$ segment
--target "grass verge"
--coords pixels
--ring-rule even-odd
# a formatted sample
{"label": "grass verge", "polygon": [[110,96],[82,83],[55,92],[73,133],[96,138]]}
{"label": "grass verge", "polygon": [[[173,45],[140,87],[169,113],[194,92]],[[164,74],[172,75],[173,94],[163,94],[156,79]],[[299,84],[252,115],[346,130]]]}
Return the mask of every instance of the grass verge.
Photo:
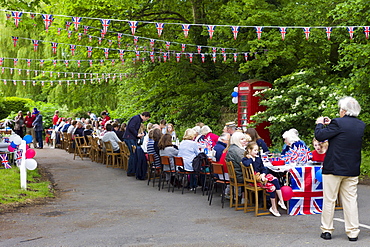
{"label": "grass verge", "polygon": [[21,189],[20,184],[20,172],[18,168],[13,166],[13,169],[0,169],[0,212],[4,211],[4,208],[15,207],[22,205],[28,204],[32,204],[33,201],[37,201],[43,198],[49,198],[54,196],[51,184],[46,177],[40,174],[40,169],[36,169],[32,171],[27,170],[27,189],[25,190]]}

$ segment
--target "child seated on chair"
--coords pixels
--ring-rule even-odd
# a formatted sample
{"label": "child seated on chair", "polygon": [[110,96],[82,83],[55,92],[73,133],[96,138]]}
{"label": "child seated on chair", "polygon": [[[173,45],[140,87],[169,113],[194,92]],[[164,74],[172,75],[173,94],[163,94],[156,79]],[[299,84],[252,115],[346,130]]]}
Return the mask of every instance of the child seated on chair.
{"label": "child seated on chair", "polygon": [[284,203],[281,190],[280,189],[280,185],[278,179],[271,174],[269,174],[269,170],[263,164],[261,157],[259,157],[259,147],[256,142],[251,142],[246,146],[245,156],[242,160],[243,165],[248,166],[252,164],[256,177],[259,187],[265,188],[270,195],[271,202],[272,206],[269,210],[273,215],[278,217],[281,216],[277,209],[275,196],[277,193],[279,200],[278,204],[281,208],[285,210],[287,209]]}

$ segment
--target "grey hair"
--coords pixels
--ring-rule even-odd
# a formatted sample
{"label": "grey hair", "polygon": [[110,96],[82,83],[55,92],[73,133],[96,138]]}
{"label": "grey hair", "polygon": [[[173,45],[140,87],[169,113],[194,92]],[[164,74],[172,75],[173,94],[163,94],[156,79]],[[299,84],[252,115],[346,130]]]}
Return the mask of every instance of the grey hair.
{"label": "grey hair", "polygon": [[211,132],[212,132],[212,131],[209,126],[205,125],[201,128],[200,132],[202,135],[206,135]]}
{"label": "grey hair", "polygon": [[361,110],[361,106],[359,104],[357,100],[352,97],[345,97],[341,99],[340,99],[338,103],[339,108],[342,110],[346,111],[345,114],[345,115],[357,117],[359,114]]}
{"label": "grey hair", "polygon": [[297,134],[294,130],[291,130],[284,132],[285,133],[281,136],[285,139],[287,139],[287,141],[289,144],[290,145],[300,140],[300,139]]}
{"label": "grey hair", "polygon": [[196,126],[192,128],[197,134],[201,134],[200,133],[201,128],[198,126]]}
{"label": "grey hair", "polygon": [[230,134],[228,133],[222,133],[219,138],[218,141],[226,141],[228,136],[229,138],[230,136]]}

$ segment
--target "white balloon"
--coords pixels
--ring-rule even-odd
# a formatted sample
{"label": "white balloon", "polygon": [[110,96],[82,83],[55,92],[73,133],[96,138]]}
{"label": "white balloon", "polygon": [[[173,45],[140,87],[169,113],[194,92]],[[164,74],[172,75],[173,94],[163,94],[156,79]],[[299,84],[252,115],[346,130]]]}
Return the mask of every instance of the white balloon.
{"label": "white balloon", "polygon": [[9,141],[12,142],[13,142],[16,135],[17,134],[13,134],[9,136]]}
{"label": "white balloon", "polygon": [[26,159],[25,164],[26,168],[29,170],[35,170],[37,167],[37,161],[35,159],[29,158],[31,159]]}
{"label": "white balloon", "polygon": [[14,135],[13,141],[16,145],[20,145],[22,140],[22,138],[18,135]]}
{"label": "white balloon", "polygon": [[237,92],[238,92],[238,87],[234,87],[234,91]]}
{"label": "white balloon", "polygon": [[232,103],[237,104],[238,102],[238,97],[233,97],[232,99]]}

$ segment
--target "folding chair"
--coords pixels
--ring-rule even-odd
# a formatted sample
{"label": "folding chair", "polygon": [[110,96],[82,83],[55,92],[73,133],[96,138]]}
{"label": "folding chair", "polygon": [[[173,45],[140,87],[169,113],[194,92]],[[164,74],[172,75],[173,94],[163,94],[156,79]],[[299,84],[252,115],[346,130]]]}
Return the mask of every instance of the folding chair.
{"label": "folding chair", "polygon": [[104,142],[106,153],[106,167],[119,168],[117,159],[120,155],[120,153],[115,153],[113,149],[112,145],[110,141],[106,142]]}
{"label": "folding chair", "polygon": [[231,161],[227,161],[226,163],[227,165],[229,177],[230,185],[230,207],[235,207],[235,210],[243,210],[244,208],[244,204],[239,204],[239,186],[240,188],[244,186],[244,183],[238,183],[234,167],[233,163]]}
{"label": "folding chair", "polygon": [[[219,183],[222,186],[221,191],[222,189],[222,193],[221,200],[222,208],[224,207],[225,193],[226,186],[230,184],[230,181],[225,179],[225,177],[224,168],[222,164],[216,163],[212,163],[211,166],[212,167],[211,171],[213,175],[210,185],[211,185],[211,191],[209,195],[209,205],[211,205],[213,196],[214,190]],[[219,176],[213,176],[217,174]],[[223,176],[222,177],[222,178],[219,177]]]}
{"label": "folding chair", "polygon": [[[170,174],[170,181],[168,181],[168,192],[170,192],[171,182],[172,177],[174,177],[176,173],[176,171],[174,167],[171,167],[171,163],[170,161],[171,157],[167,156],[161,156],[161,173],[159,183],[159,191],[162,183],[162,190],[164,186],[164,181],[162,182],[163,177],[167,178],[166,177],[166,174]],[[169,170],[164,170],[164,167],[165,165],[169,166]],[[173,187],[172,192],[174,192],[174,188],[175,186],[173,183]]]}
{"label": "folding chair", "polygon": [[[179,181],[183,181],[181,182],[182,186],[182,194],[184,193],[184,189],[186,184],[185,185],[185,181],[187,181],[188,177],[188,175],[196,175],[196,172],[192,171],[187,171],[184,169],[184,165],[183,158],[181,157],[174,157],[174,161],[176,172],[176,177],[177,177]],[[194,193],[196,193],[196,187],[194,190]],[[180,178],[181,176],[181,180]]]}

